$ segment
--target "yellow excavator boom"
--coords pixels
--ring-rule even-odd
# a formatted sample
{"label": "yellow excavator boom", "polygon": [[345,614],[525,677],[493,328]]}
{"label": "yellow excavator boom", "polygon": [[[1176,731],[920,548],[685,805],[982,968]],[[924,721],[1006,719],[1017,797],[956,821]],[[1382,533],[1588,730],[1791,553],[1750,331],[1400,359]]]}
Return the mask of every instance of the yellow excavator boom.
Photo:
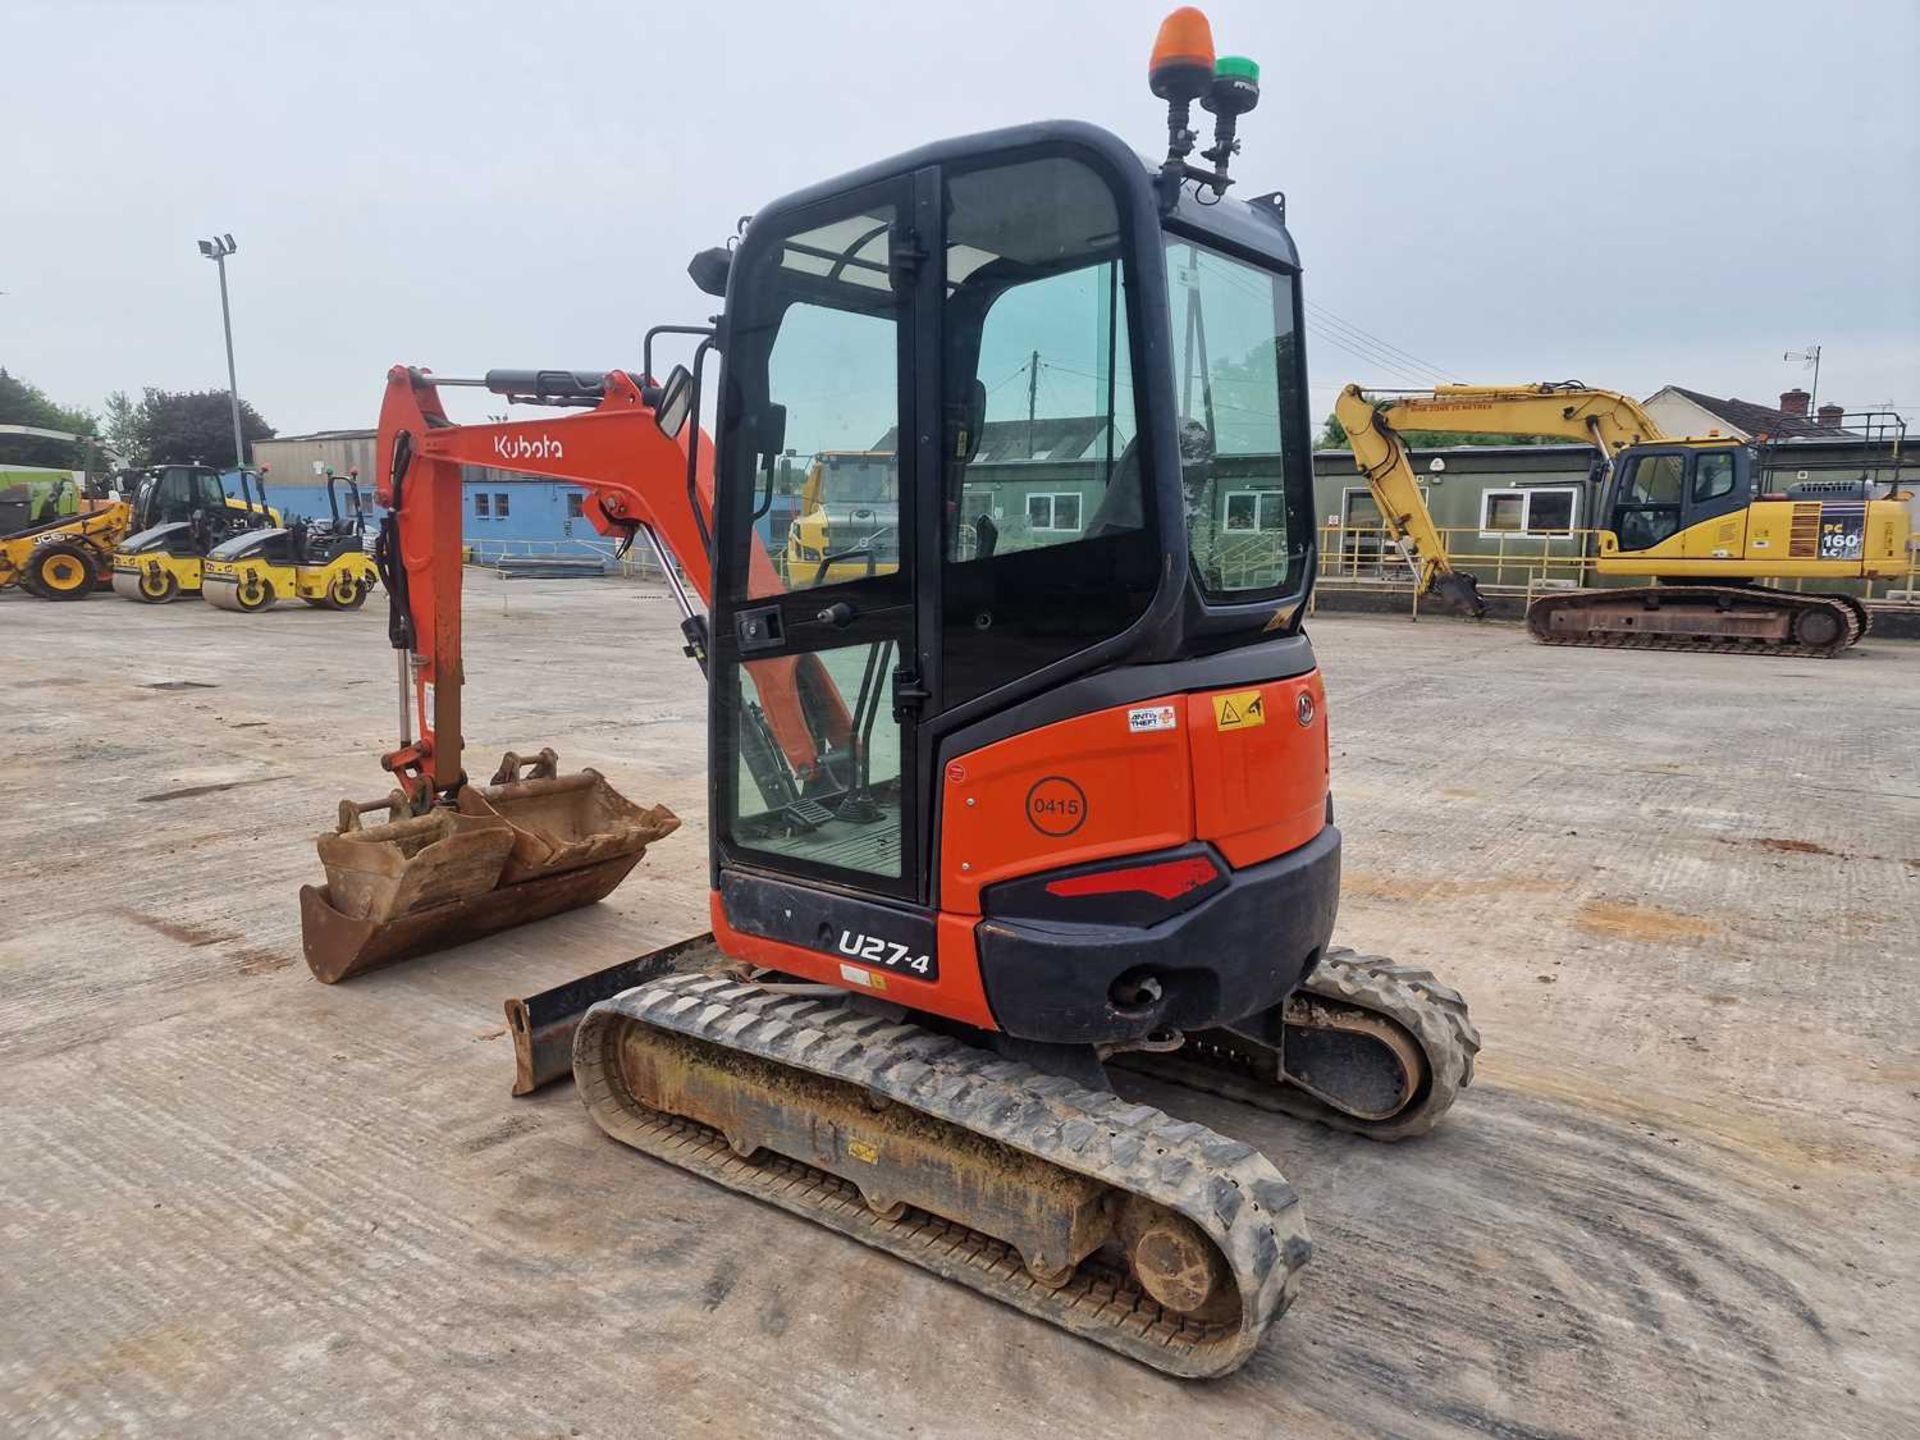
{"label": "yellow excavator boom", "polygon": [[1432,390],[1371,395],[1356,385],[1347,385],[1336,402],[1335,413],[1348,437],[1356,463],[1382,516],[1382,524],[1413,570],[1421,594],[1435,594],[1476,619],[1486,608],[1473,577],[1453,568],[1442,535],[1427,508],[1400,431],[1413,428],[1461,434],[1507,434],[1559,438],[1594,444],[1608,460],[1627,445],[1669,439],[1637,401],[1627,395],[1572,383],[1543,383],[1518,386],[1443,385]]}

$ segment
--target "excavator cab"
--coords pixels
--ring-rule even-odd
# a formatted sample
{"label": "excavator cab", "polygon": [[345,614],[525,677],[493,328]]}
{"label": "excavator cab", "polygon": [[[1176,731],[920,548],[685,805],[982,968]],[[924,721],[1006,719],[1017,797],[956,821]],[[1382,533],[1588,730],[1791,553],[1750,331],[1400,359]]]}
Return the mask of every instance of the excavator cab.
{"label": "excavator cab", "polygon": [[[1298,633],[1313,549],[1297,259],[1278,196],[1243,202],[1192,186],[1173,188],[1107,132],[1056,122],[945,142],[793,196],[757,213],[732,258],[718,343],[726,361],[718,462],[711,661],[717,931],[725,948],[775,967],[894,994],[915,1007],[1056,1044],[1219,1022],[1277,1003],[1325,946],[1337,880],[1337,837],[1325,823],[1324,735],[1310,651]],[[900,536],[885,566],[768,566],[756,509],[777,452],[828,464],[847,452],[889,457]],[[1042,987],[1036,965],[1085,941],[1041,874],[1075,877],[1120,855],[1207,872],[1205,900],[1140,906],[1140,929],[1169,921],[1167,934],[1085,955]],[[801,663],[802,743],[776,733],[767,710]],[[1189,942],[1214,926],[1223,935],[1258,915],[1262,942],[1208,953]],[[1285,816],[1239,814],[1229,791],[1259,777]],[[1193,692],[1231,692],[1254,713],[1236,735]],[[1240,874],[1299,850],[1270,877]]]}
{"label": "excavator cab", "polygon": [[[1669,442],[1634,446],[1614,457],[1612,478],[1606,499],[1608,520],[1604,528],[1614,532],[1619,552],[1648,551],[1687,531],[1694,532],[1683,549],[1699,558],[1730,558],[1744,549],[1745,512],[1753,497],[1753,455],[1745,445],[1732,442],[1712,444]],[[1710,532],[1693,530],[1717,519],[1723,523]]]}

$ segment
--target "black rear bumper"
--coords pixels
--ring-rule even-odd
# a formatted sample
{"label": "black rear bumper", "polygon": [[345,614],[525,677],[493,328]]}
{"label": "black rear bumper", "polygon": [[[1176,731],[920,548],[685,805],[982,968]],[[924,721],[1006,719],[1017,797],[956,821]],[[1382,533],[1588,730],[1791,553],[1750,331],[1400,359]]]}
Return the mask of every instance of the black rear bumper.
{"label": "black rear bumper", "polygon": [[[1113,923],[1106,919],[1035,918],[1002,912],[989,895],[989,915],[975,930],[981,976],[996,1024],[1008,1034],[1031,1041],[1080,1044],[1136,1039],[1164,1026],[1189,1031],[1230,1023],[1278,1004],[1298,985],[1329,941],[1338,907],[1340,835],[1330,823],[1307,845],[1258,865],[1232,872],[1214,857],[1226,881],[1189,908],[1152,924]],[[1115,985],[1134,1003],[1116,1004]]]}

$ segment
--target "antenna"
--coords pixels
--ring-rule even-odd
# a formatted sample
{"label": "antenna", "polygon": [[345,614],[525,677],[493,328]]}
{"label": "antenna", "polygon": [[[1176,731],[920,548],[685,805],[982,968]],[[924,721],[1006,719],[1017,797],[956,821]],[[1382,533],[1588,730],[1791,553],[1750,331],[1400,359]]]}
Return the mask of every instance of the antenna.
{"label": "antenna", "polygon": [[1783,360],[1790,362],[1799,362],[1813,371],[1808,406],[1809,415],[1816,414],[1818,386],[1818,378],[1822,347],[1817,344],[1810,344],[1802,351],[1787,351],[1783,356]]}

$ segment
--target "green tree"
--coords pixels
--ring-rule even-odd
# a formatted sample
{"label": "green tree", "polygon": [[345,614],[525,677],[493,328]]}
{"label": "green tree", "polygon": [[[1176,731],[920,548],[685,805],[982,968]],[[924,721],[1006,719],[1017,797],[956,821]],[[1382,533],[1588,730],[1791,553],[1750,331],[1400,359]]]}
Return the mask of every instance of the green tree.
{"label": "green tree", "polygon": [[105,399],[103,433],[105,442],[121,465],[134,466],[146,464],[139,427],[139,409],[125,391],[113,391]]}
{"label": "green tree", "polygon": [[[232,463],[233,443],[229,391],[168,392],[147,386],[138,405],[132,408],[131,430],[142,462],[152,464],[200,462],[223,467]],[[240,404],[243,440],[249,455],[255,442],[272,437],[276,431],[243,399]]]}
{"label": "green tree", "polygon": [[[42,390],[0,368],[0,424],[27,426],[89,436],[98,435],[96,418],[85,410],[65,407],[53,402]],[[85,448],[68,442],[28,436],[0,435],[0,462],[58,468],[85,467]]]}

